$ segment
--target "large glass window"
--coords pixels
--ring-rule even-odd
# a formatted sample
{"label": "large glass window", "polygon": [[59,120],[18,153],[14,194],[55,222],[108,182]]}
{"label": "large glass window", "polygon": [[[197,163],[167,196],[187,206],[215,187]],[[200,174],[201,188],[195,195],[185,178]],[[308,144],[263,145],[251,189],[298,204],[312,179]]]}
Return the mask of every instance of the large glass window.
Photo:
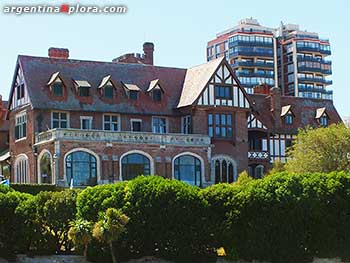
{"label": "large glass window", "polygon": [[201,176],[202,178],[201,169],[201,161],[197,158],[191,155],[183,155],[175,159],[174,164],[174,178],[181,181],[185,182],[191,185],[200,186],[201,186]]}
{"label": "large glass window", "polygon": [[232,99],[232,88],[228,86],[216,86],[215,89],[215,98],[218,99]]}
{"label": "large glass window", "polygon": [[67,113],[61,112],[52,112],[52,128],[67,128],[68,126],[68,122]]}
{"label": "large glass window", "polygon": [[104,130],[117,131],[119,131],[119,115],[104,115]]}
{"label": "large glass window", "polygon": [[223,138],[232,138],[233,136],[233,126],[232,115],[230,114],[208,114],[208,132],[210,137]]}
{"label": "large glass window", "polygon": [[167,122],[166,118],[157,117],[153,117],[152,120],[153,124],[152,125],[153,128],[152,129],[154,133],[162,133],[162,134],[167,132]]}
{"label": "large glass window", "polygon": [[15,120],[15,138],[16,140],[27,137],[26,136],[26,131],[27,116],[25,112],[23,113],[19,113],[21,114],[16,115]]}
{"label": "large glass window", "polygon": [[122,165],[122,179],[125,180],[131,180],[140,175],[150,175],[150,160],[145,156],[141,154],[137,153],[133,153],[123,157],[121,161]]}
{"label": "large glass window", "polygon": [[80,187],[87,186],[93,186],[97,184],[97,162],[95,156],[87,152],[81,151],[77,151],[70,154],[66,157],[66,168],[67,184]]}

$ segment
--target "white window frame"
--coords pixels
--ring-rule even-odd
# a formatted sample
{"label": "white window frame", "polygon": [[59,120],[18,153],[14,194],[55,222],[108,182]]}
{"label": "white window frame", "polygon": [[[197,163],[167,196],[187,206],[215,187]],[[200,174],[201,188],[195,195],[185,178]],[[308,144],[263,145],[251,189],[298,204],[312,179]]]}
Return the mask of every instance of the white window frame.
{"label": "white window frame", "polygon": [[[93,117],[91,116],[80,116],[80,129],[83,130],[92,130],[93,124]],[[83,120],[88,120],[90,124],[90,128],[88,129],[83,129]]]}
{"label": "white window frame", "polygon": [[[25,122],[26,126],[26,135],[27,135],[27,122],[28,118],[27,113],[26,111],[22,111],[15,115],[15,128],[16,130],[16,126],[21,126],[20,131],[22,131],[22,136],[24,132],[24,131],[22,127],[22,126]],[[21,138],[16,139],[16,131],[15,134],[15,142],[22,141],[20,140],[24,140],[28,137],[26,136],[20,137]],[[23,116],[25,120],[21,122],[18,124],[17,125],[18,121],[17,120],[21,118],[23,118]]]}
{"label": "white window frame", "polygon": [[[112,129],[108,130],[105,129],[105,116],[111,116],[109,117],[115,116],[117,117],[117,121],[118,129],[116,131],[122,131],[121,130],[121,119],[120,114],[106,113],[104,115],[103,113],[102,124],[102,129],[105,131],[115,131],[115,130]],[[110,123],[111,126],[112,124],[112,118],[109,123]]]}
{"label": "white window frame", "polygon": [[[130,129],[133,133],[134,132],[133,127],[133,122],[140,122],[140,127],[142,132],[142,120],[140,119],[130,119]],[[140,131],[135,131],[138,132]]]}
{"label": "white window frame", "polygon": [[64,113],[65,113],[67,117],[66,122],[67,120],[67,128],[70,128],[70,116],[69,112],[63,111],[51,111],[51,129],[55,129],[53,127],[53,120],[54,122],[53,114],[55,113],[59,113],[59,117],[58,122],[59,120],[59,126],[61,126],[57,128],[62,128],[61,125],[61,114]]}
{"label": "white window frame", "polygon": [[[165,134],[169,133],[169,131],[168,118],[163,116],[152,116],[152,132],[154,133],[161,134]],[[165,133],[160,132],[156,132],[154,129],[153,123],[155,118],[161,119],[165,119]]]}

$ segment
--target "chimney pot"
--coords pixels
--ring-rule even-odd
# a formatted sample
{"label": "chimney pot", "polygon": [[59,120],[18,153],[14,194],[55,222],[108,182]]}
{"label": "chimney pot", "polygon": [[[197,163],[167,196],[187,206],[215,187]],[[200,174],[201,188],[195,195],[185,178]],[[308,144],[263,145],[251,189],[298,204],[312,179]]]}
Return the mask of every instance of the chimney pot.
{"label": "chimney pot", "polygon": [[69,58],[69,49],[63,48],[50,47],[48,51],[48,55],[50,58],[67,59]]}

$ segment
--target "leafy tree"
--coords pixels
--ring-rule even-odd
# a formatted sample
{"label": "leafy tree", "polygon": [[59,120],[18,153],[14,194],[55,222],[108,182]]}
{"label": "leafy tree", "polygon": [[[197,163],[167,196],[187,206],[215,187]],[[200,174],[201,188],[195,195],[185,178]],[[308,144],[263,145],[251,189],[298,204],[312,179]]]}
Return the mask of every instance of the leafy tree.
{"label": "leafy tree", "polygon": [[77,220],[71,222],[70,224],[70,228],[68,232],[68,236],[70,240],[72,240],[76,247],[82,246],[84,249],[84,257],[87,258],[87,254],[88,244],[91,242],[92,238],[92,223],[86,220],[81,219],[77,219]]}
{"label": "leafy tree", "polygon": [[269,175],[275,174],[277,173],[284,172],[285,170],[285,166],[281,161],[277,160],[275,162],[274,160],[273,166],[269,173]]}
{"label": "leafy tree", "polygon": [[289,153],[292,158],[286,165],[287,171],[299,173],[312,172],[323,172],[328,173],[334,171],[350,171],[350,129],[341,123],[337,125],[334,125],[324,128],[300,130],[295,143],[290,150]]}
{"label": "leafy tree", "polygon": [[117,241],[126,230],[126,225],[129,221],[129,219],[126,215],[121,212],[123,211],[113,208],[108,208],[105,213],[100,213],[100,220],[94,225],[93,232],[94,237],[101,242],[105,242],[109,245],[113,263],[118,262],[113,249],[113,242]]}
{"label": "leafy tree", "polygon": [[250,176],[248,175],[247,171],[244,171],[240,173],[237,180],[236,184],[241,185],[243,185],[249,182],[255,180]]}

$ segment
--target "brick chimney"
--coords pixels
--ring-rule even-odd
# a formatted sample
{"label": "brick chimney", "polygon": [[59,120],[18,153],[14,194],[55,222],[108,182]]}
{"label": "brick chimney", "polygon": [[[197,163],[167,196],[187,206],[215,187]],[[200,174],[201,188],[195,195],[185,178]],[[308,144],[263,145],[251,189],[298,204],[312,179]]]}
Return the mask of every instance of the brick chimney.
{"label": "brick chimney", "polygon": [[268,85],[266,84],[260,84],[262,85],[255,86],[253,90],[254,94],[258,94],[269,95],[270,93],[270,89]]}
{"label": "brick chimney", "polygon": [[64,59],[68,59],[69,57],[69,50],[65,48],[62,48],[50,47],[48,51],[48,56],[51,58]]}
{"label": "brick chimney", "polygon": [[154,51],[154,44],[150,42],[146,42],[143,44],[144,60],[144,64],[146,64],[153,65],[154,63],[153,55]]}
{"label": "brick chimney", "polygon": [[281,92],[280,88],[276,87],[274,87],[270,89],[271,108],[271,113],[272,111],[275,127],[275,128],[279,128],[282,126],[281,113]]}

